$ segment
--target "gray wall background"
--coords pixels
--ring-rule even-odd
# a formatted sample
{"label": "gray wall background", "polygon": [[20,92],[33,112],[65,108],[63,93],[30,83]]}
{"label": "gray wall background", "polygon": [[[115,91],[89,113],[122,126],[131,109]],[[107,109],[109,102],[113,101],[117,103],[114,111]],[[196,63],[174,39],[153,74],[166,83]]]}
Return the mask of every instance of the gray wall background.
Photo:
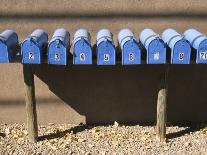
{"label": "gray wall background", "polygon": [[[52,122],[65,123],[90,123],[94,124],[109,123],[116,121],[124,123],[150,122],[154,123],[156,118],[156,105],[159,77],[163,66],[157,65],[124,66],[119,65],[111,67],[107,66],[98,66],[94,65],[90,66],[50,66],[44,65],[34,66],[35,72],[38,120],[39,124]],[[185,1],[175,0],[171,1],[165,0],[94,0],[87,1],[81,0],[17,0],[1,0],[0,11],[0,32],[7,28],[11,28],[17,31],[19,35],[20,42],[32,31],[36,28],[43,28],[48,32],[50,37],[55,29],[59,27],[66,27],[70,32],[72,38],[75,30],[82,27],[87,28],[91,33],[92,39],[92,43],[95,43],[95,36],[97,31],[102,28],[108,28],[113,32],[116,45],[117,45],[117,33],[121,28],[128,27],[132,29],[137,37],[142,28],[150,27],[160,34],[165,28],[170,27],[174,28],[181,33],[187,28],[194,27],[207,35],[207,1],[201,0],[191,0]],[[206,95],[207,89],[207,65],[171,65],[169,75],[168,122],[200,122],[207,121],[207,99]],[[5,64],[0,66],[0,83],[1,87],[0,92],[0,123],[6,123],[25,122],[24,88],[21,64]]]}

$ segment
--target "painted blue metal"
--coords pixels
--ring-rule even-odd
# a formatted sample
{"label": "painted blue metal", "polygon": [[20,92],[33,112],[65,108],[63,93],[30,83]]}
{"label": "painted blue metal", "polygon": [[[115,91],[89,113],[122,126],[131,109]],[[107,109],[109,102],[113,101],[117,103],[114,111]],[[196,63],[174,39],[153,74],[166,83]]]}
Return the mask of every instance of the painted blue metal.
{"label": "painted blue metal", "polygon": [[48,48],[48,63],[51,64],[62,65],[66,65],[68,61],[68,51],[70,44],[70,36],[69,32],[66,29],[62,28],[58,28],[60,29],[56,29],[52,37],[52,38],[49,43]]}
{"label": "painted blue metal", "polygon": [[29,64],[39,64],[41,63],[41,59],[44,54],[46,54],[46,49],[48,41],[48,36],[46,32],[42,29],[36,29],[33,33],[26,38],[21,45],[22,63]]}
{"label": "painted blue metal", "polygon": [[147,29],[149,28],[142,30],[139,36],[141,42],[145,48],[147,53],[147,64],[165,64],[166,62],[166,47],[164,41],[151,29]]}
{"label": "painted blue metal", "polygon": [[1,33],[0,34],[0,63],[9,63],[14,58],[18,51],[17,49],[19,45],[18,38],[18,36],[16,32],[10,29],[8,29],[6,30]]}
{"label": "painted blue metal", "polygon": [[107,29],[101,29],[97,34],[96,40],[97,42],[97,64],[100,65],[115,65],[116,58],[115,45],[114,47],[113,37],[112,33]]}
{"label": "painted blue metal", "polygon": [[185,39],[189,41],[191,45],[196,51],[196,63],[207,63],[207,36],[201,33],[195,29],[189,29],[185,31],[184,34]]}
{"label": "painted blue metal", "polygon": [[120,30],[120,32],[118,34],[118,39],[119,45],[121,49],[122,53],[122,64],[124,65],[128,65],[141,64],[141,50],[138,44],[138,43],[134,37],[134,36],[133,32],[129,29],[125,29],[127,28]]}
{"label": "painted blue metal", "polygon": [[85,29],[80,29],[76,31],[74,35],[74,39],[73,44],[74,44],[73,53],[73,64],[80,64],[78,65],[85,64],[92,64],[92,55],[91,38],[90,33]]}
{"label": "painted blue metal", "polygon": [[177,32],[173,29],[169,28],[165,30],[164,30],[162,34],[162,38],[164,42],[168,45],[171,50],[171,63],[174,64],[188,64],[190,63],[191,49],[189,42],[185,39]]}

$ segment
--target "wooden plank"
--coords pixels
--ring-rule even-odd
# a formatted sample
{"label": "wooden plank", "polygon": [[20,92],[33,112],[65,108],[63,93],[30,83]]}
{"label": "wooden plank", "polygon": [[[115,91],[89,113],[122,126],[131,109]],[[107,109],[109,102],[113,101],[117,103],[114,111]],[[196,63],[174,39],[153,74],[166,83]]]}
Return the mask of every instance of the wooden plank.
{"label": "wooden plank", "polygon": [[27,123],[29,139],[32,142],[37,142],[38,134],[37,118],[36,109],[35,91],[34,80],[34,74],[31,65],[23,65],[24,82],[25,86],[25,101],[26,105]]}
{"label": "wooden plank", "polygon": [[157,135],[158,140],[162,142],[166,141],[166,124],[167,116],[166,112],[167,104],[167,90],[168,84],[167,86],[168,74],[169,66],[168,64],[163,66],[164,67],[162,72],[161,75],[160,83],[159,88],[157,103]]}

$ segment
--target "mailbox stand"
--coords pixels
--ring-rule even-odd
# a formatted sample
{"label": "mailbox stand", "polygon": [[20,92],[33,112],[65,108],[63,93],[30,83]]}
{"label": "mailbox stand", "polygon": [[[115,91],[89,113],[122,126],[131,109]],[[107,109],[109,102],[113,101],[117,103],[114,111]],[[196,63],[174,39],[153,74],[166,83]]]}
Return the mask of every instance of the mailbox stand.
{"label": "mailbox stand", "polygon": [[157,133],[157,138],[162,142],[166,141],[166,125],[167,115],[166,111],[167,105],[167,91],[168,85],[167,86],[168,76],[168,72],[169,68],[168,64],[162,66],[165,68],[162,71],[160,80],[158,96],[157,103],[157,127],[156,125]]}
{"label": "mailbox stand", "polygon": [[32,65],[27,64],[23,64],[23,68],[25,91],[25,99],[26,107],[27,123],[29,139],[32,142],[37,142],[38,136],[38,127],[37,122],[36,105],[35,94],[34,77],[34,73],[32,67]]}

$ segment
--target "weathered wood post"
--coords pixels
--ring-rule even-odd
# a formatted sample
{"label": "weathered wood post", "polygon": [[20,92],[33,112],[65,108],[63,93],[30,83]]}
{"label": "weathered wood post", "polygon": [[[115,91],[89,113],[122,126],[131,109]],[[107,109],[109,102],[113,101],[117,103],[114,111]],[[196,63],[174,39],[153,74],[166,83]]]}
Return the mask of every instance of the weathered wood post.
{"label": "weathered wood post", "polygon": [[28,65],[24,64],[23,67],[24,80],[25,88],[25,99],[26,107],[27,123],[29,139],[32,142],[37,142],[38,134],[37,118],[36,109],[35,91],[34,80],[34,75],[33,70],[31,65]]}
{"label": "weathered wood post", "polygon": [[157,127],[156,125],[157,131],[157,138],[162,142],[166,141],[166,124],[167,116],[166,112],[167,104],[167,93],[168,83],[167,85],[168,77],[168,72],[169,68],[168,64],[162,66],[165,68],[162,70],[160,82],[159,87],[158,97],[157,102]]}

